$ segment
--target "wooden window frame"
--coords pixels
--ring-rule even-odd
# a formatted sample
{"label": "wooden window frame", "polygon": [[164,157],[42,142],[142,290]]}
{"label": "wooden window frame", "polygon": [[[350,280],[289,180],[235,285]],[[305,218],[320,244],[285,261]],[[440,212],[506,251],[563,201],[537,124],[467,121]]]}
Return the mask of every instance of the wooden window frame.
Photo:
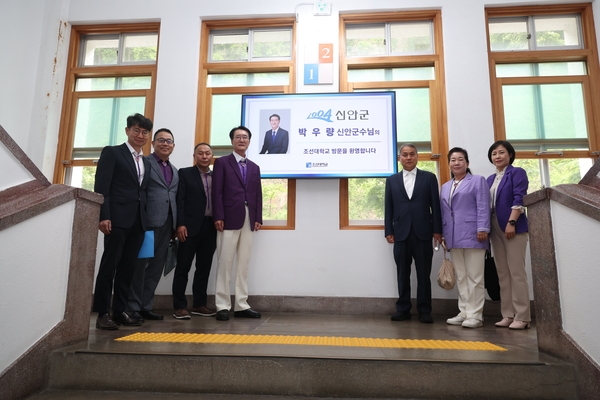
{"label": "wooden window frame", "polygon": [[[78,100],[88,98],[125,97],[141,96],[146,97],[144,115],[152,120],[155,106],[156,76],[158,63],[148,64],[116,66],[78,66],[82,36],[97,34],[142,33],[153,33],[160,34],[160,23],[142,23],[134,24],[88,25],[72,26],[71,31],[61,118],[53,180],[54,183],[64,183],[67,168],[76,167],[96,167],[96,160],[88,159],[76,160],[72,159]],[[87,91],[75,92],[75,85],[78,78],[126,77],[129,76],[150,76],[151,84],[150,89]],[[143,148],[144,154],[149,154],[151,149],[149,141]]]}
{"label": "wooden window frame", "polygon": [[[283,18],[265,19],[258,19],[212,20],[202,22],[201,31],[200,56],[197,110],[196,129],[195,138],[197,143],[203,142],[210,143],[210,137],[212,106],[212,94],[250,94],[273,93],[294,93],[295,89],[296,67],[295,68],[296,52],[295,46],[296,40],[296,23],[295,18]],[[209,62],[210,42],[210,31],[221,30],[226,31],[236,29],[277,28],[280,27],[292,27],[292,55],[290,60],[257,61],[241,61]],[[262,73],[264,72],[289,72],[290,80],[289,85],[285,86],[221,87],[208,87],[208,74],[247,73]],[[287,208],[287,222],[283,225],[263,225],[261,229],[268,230],[295,230],[296,190],[296,179],[288,179]]]}
{"label": "wooden window frame", "polygon": [[[362,14],[346,14],[340,16],[340,92],[351,92],[356,89],[407,88],[429,88],[430,92],[431,122],[431,141],[432,151],[428,153],[419,153],[419,160],[439,162],[448,151],[447,109],[446,104],[442,27],[441,22],[441,10]],[[364,57],[346,57],[345,36],[346,25],[353,24],[385,23],[392,22],[411,22],[414,21],[433,21],[433,27],[434,53],[421,55]],[[348,70],[364,68],[398,68],[400,67],[434,67],[435,79],[423,81],[395,81],[362,83],[348,82]],[[341,178],[339,182],[339,218],[340,230],[383,230],[383,223],[379,224],[351,225],[349,218],[349,207],[348,178]],[[448,168],[439,168],[439,180],[444,182],[450,179]]]}
{"label": "wooden window frame", "polygon": [[[500,8],[486,8],[486,28],[494,130],[495,140],[506,140],[505,119],[502,92],[502,87],[507,84],[516,85],[521,84],[526,85],[578,83],[582,84],[588,134],[589,150],[570,150],[564,151],[560,154],[540,154],[535,151],[519,150],[519,158],[539,159],[544,158],[597,158],[600,154],[600,114],[593,112],[600,107],[600,71],[593,17],[592,6],[588,4],[582,4],[504,7]],[[579,49],[559,50],[521,50],[513,52],[492,51],[489,39],[489,20],[494,18],[511,17],[526,17],[542,15],[571,15],[580,14],[583,48]],[[496,77],[496,65],[501,64],[528,63],[563,62],[569,61],[585,61],[588,75],[572,76],[544,76],[500,78]]]}

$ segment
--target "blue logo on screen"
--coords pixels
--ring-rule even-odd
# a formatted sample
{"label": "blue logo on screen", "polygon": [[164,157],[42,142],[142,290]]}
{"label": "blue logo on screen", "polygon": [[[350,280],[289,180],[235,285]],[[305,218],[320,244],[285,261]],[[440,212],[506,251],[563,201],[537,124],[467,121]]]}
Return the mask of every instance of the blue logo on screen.
{"label": "blue logo on screen", "polygon": [[330,109],[326,111],[320,110],[316,112],[311,112],[307,118],[308,119],[319,119],[328,122],[333,122],[331,119],[332,114],[331,109]]}
{"label": "blue logo on screen", "polygon": [[311,168],[312,167],[312,163],[310,162],[306,162],[306,168]]}

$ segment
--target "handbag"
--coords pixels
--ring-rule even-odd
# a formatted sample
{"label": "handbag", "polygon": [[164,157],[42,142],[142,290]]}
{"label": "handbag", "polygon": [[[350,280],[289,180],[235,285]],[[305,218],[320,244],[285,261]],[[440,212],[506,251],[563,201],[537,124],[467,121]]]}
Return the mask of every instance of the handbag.
{"label": "handbag", "polygon": [[491,255],[491,251],[486,250],[484,265],[484,275],[485,287],[491,300],[495,302],[500,301],[500,291],[499,280],[494,259]]}
{"label": "handbag", "polygon": [[449,290],[453,289],[455,285],[456,279],[454,266],[452,262],[448,259],[446,247],[445,243],[441,243],[444,250],[444,257],[438,274],[437,281],[439,286],[444,289]]}
{"label": "handbag", "polygon": [[179,241],[176,237],[170,240],[166,258],[165,263],[163,276],[167,276],[176,266],[177,262],[177,257]]}

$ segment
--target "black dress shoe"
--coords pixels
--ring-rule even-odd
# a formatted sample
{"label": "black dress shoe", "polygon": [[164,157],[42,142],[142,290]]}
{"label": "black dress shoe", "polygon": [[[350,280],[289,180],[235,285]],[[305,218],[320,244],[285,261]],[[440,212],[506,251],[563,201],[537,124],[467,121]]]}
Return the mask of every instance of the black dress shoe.
{"label": "black dress shoe", "polygon": [[410,320],[412,316],[411,316],[410,312],[406,312],[404,313],[400,312],[396,312],[391,316],[391,320],[394,321],[399,321]]}
{"label": "black dress shoe", "polygon": [[261,318],[261,314],[258,312],[250,308],[242,311],[235,311],[234,314],[235,317],[250,318]]}
{"label": "black dress shoe", "polygon": [[151,309],[150,311],[146,311],[142,310],[141,312],[140,310],[141,317],[142,317],[147,320],[163,320],[165,316],[154,313]]}
{"label": "black dress shoe", "polygon": [[229,320],[229,311],[227,310],[219,310],[216,314],[216,320],[222,321],[226,321]]}
{"label": "black dress shoe", "polygon": [[97,318],[96,324],[96,328],[102,330],[117,330],[118,328],[117,324],[111,319],[109,314],[105,314],[102,316]]}
{"label": "black dress shoe", "polygon": [[140,313],[141,312],[136,311],[132,311],[127,313],[131,319],[136,319],[140,321],[140,323],[143,323],[144,321],[144,319]]}
{"label": "black dress shoe", "polygon": [[419,317],[419,321],[422,323],[433,323],[433,319],[431,315],[432,314],[420,314]]}
{"label": "black dress shoe", "polygon": [[131,318],[127,313],[123,312],[122,313],[114,314],[112,318],[114,322],[120,325],[127,326],[140,326],[141,324],[140,320],[138,319]]}

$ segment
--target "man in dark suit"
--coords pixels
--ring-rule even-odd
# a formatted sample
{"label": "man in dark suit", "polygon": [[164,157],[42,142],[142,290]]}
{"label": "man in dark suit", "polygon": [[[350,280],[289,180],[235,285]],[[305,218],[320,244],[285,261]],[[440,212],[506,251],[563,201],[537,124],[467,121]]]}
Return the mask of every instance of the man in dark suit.
{"label": "man in dark suit", "polygon": [[262,148],[259,154],[283,154],[287,153],[289,140],[289,136],[287,131],[279,127],[280,121],[280,117],[278,114],[274,114],[269,117],[269,121],[272,129],[266,132]]}
{"label": "man in dark suit", "polygon": [[385,200],[385,236],[387,241],[394,244],[394,258],[397,268],[397,274],[399,298],[396,303],[397,312],[391,316],[391,320],[398,321],[411,319],[410,311],[412,306],[411,298],[410,278],[412,259],[414,258],[418,284],[417,291],[417,309],[419,313],[419,320],[424,323],[432,323],[431,310],[431,282],[430,278],[433,252],[432,239],[437,246],[441,241],[442,224],[440,207],[438,183],[434,174],[417,169],[418,156],[416,147],[411,144],[405,144],[400,149],[400,159],[404,170],[399,173],[388,177],[386,181]]}
{"label": "man in dark suit", "polygon": [[212,174],[209,168],[213,158],[212,149],[208,143],[199,143],[194,149],[194,166],[179,170],[180,181],[177,197],[178,216],[177,221],[177,236],[180,242],[177,257],[177,261],[172,288],[173,297],[174,317],[178,319],[190,319],[191,317],[187,310],[187,301],[185,292],[193,259],[196,258],[196,267],[192,284],[193,302],[192,314],[203,316],[215,316],[216,310],[207,307],[207,288],[213,257],[216,247],[216,231],[213,221],[213,211],[211,194],[212,188]]}
{"label": "man in dark suit", "polygon": [[234,256],[237,258],[237,269],[235,283],[235,294],[234,317],[259,318],[261,314],[251,309],[247,302],[248,293],[247,284],[248,266],[250,258],[253,238],[253,231],[259,230],[262,224],[262,192],[260,172],[259,166],[246,158],[246,151],[249,146],[252,134],[248,128],[241,126],[231,130],[229,135],[233,146],[233,151],[231,155],[219,158],[214,162],[213,179],[213,207],[214,223],[217,230],[217,245],[218,267],[215,299],[217,310],[217,320],[228,320],[231,307],[230,286],[230,277],[233,267]]}
{"label": "man in dark suit", "polygon": [[[139,251],[143,241],[146,221],[146,189],[149,178],[150,163],[143,157],[142,148],[147,141],[152,129],[152,121],[140,114],[135,114],[127,118],[126,134],[128,138],[127,142],[118,146],[108,146],[103,149],[97,165],[94,190],[104,196],[104,202],[101,207],[99,229],[104,235],[104,249],[95,283],[93,310],[99,314],[96,323],[98,329],[111,330],[118,329],[118,325],[137,326],[141,324],[138,319],[129,317],[126,311],[128,295]],[[110,315],[111,297],[114,285],[114,296],[112,304],[112,316]]]}
{"label": "man in dark suit", "polygon": [[161,277],[167,255],[170,240],[174,233],[177,214],[176,201],[176,196],[179,179],[177,169],[169,162],[169,158],[175,147],[174,136],[169,129],[162,128],[156,131],[152,143],[154,152],[146,158],[151,166],[147,172],[149,179],[147,189],[147,230],[154,230],[154,257],[138,259],[129,294],[128,307],[128,315],[141,321],[148,320],[163,320],[163,316],[153,312],[153,304],[154,294]]}

